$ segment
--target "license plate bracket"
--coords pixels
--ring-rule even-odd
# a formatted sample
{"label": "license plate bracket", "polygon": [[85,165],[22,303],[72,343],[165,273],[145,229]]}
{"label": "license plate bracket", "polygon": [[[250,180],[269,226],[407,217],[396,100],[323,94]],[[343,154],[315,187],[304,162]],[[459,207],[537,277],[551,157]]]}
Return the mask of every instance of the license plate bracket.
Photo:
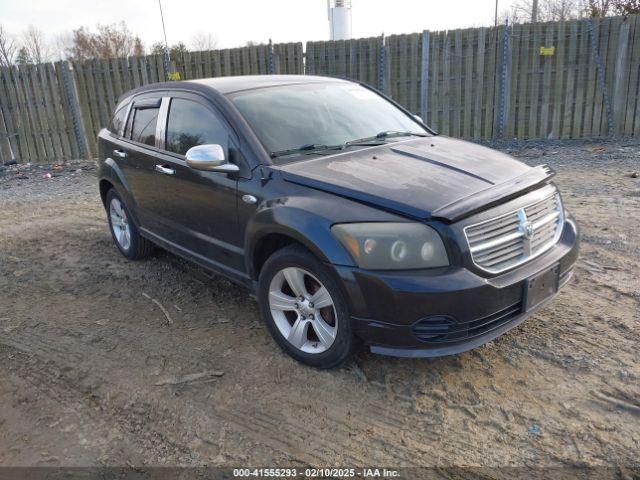
{"label": "license plate bracket", "polygon": [[555,264],[554,266],[528,279],[524,285],[524,299],[525,311],[531,310],[558,292],[559,285],[560,269],[559,264]]}

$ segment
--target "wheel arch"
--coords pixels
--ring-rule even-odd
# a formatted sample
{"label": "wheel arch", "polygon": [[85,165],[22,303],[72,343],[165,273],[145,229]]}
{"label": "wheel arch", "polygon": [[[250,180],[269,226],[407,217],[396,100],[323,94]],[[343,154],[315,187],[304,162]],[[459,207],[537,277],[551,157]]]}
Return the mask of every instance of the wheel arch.
{"label": "wheel arch", "polygon": [[114,187],[113,183],[109,180],[107,179],[101,179],[99,182],[99,189],[101,200],[104,206],[106,207],[106,199],[108,191]]}
{"label": "wheel arch", "polygon": [[331,221],[316,215],[308,211],[296,208],[282,207],[272,211],[268,209],[260,213],[252,219],[247,227],[247,242],[245,251],[247,252],[247,271],[252,280],[257,280],[262,267],[271,254],[288,245],[299,243],[322,262],[337,265],[353,265],[353,262],[346,250],[330,232]]}
{"label": "wheel arch", "polygon": [[122,170],[113,159],[107,158],[100,166],[98,174],[99,176],[99,192],[104,206],[106,207],[106,195],[110,189],[114,189],[118,195],[124,202],[128,208],[131,216],[136,225],[139,225],[137,214],[137,205],[131,192],[131,189]]}

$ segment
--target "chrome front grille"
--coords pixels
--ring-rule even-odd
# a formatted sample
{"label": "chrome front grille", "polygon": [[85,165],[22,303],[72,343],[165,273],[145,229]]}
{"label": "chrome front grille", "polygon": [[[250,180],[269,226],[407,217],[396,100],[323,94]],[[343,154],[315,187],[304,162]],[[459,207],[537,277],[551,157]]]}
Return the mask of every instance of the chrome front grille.
{"label": "chrome front grille", "polygon": [[498,273],[523,263],[541,254],[550,248],[558,241],[563,225],[563,210],[560,199],[559,194],[555,192],[541,200],[517,210],[477,224],[464,228],[473,261],[477,266],[490,273]]}

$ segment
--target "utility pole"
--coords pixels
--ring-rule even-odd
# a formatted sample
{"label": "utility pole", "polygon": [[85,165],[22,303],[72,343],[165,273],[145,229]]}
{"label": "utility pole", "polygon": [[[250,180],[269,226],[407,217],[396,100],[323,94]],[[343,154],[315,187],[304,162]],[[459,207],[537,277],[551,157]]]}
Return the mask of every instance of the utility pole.
{"label": "utility pole", "polygon": [[163,13],[161,2],[161,0],[158,0],[163,32],[165,44],[163,59],[164,69],[165,71],[166,81],[169,77],[170,62],[169,49],[167,39]]}
{"label": "utility pole", "polygon": [[498,22],[498,0],[496,0],[495,3],[495,11],[494,26],[496,26],[497,28]]}
{"label": "utility pole", "polygon": [[538,6],[539,0],[532,0],[532,4],[531,21],[532,23],[536,23],[538,18]]}
{"label": "utility pole", "polygon": [[168,50],[169,49],[167,39],[165,26],[161,1],[162,0],[158,0],[159,7],[161,19],[162,26],[166,50]]}

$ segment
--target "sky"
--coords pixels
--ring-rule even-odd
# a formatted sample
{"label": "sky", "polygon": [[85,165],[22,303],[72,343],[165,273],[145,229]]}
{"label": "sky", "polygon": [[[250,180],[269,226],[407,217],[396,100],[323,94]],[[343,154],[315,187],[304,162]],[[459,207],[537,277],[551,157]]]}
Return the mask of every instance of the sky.
{"label": "sky", "polygon": [[[169,45],[182,40],[187,45],[197,33],[211,33],[216,39],[218,48],[242,46],[251,41],[260,43],[272,38],[275,43],[294,41],[324,40],[329,38],[326,0],[162,0]],[[10,33],[19,34],[32,24],[40,29],[51,39],[83,25],[93,27],[98,23],[112,23],[124,20],[131,31],[139,35],[148,46],[163,39],[160,15],[157,0],[0,0],[0,21]],[[392,34],[488,25],[493,23],[495,0],[352,0],[353,14],[353,38]],[[513,0],[500,0],[500,11],[506,9]]]}

